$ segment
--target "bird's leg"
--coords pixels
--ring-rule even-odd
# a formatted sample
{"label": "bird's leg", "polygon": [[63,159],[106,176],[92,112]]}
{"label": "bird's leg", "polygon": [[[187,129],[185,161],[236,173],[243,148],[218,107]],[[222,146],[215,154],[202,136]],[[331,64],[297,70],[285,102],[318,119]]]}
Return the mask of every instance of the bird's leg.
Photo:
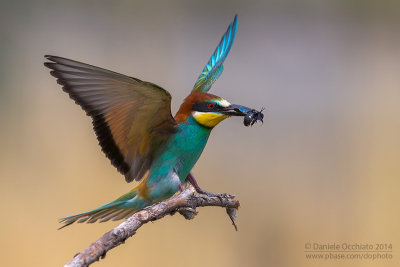
{"label": "bird's leg", "polygon": [[183,189],[184,190],[181,182],[179,180],[178,188],[181,194],[182,191],[183,193]]}
{"label": "bird's leg", "polygon": [[201,189],[196,180],[191,172],[187,175],[186,179],[195,189],[198,193],[208,195],[206,196],[215,197],[225,197],[223,198],[229,197],[233,197],[235,196],[224,193],[215,193],[209,192],[205,190]]}

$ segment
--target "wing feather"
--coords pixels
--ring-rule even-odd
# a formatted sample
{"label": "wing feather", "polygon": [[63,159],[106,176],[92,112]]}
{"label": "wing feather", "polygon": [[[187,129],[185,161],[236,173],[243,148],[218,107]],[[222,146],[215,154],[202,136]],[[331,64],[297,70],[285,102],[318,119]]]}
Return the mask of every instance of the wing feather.
{"label": "wing feather", "polygon": [[171,96],[167,91],[157,85],[111,71],[68,59],[54,56],[45,56],[51,62],[46,62],[45,66],[52,69],[51,74],[57,78],[57,82],[63,86],[63,90],[92,117],[93,126],[102,150],[118,170],[125,175],[126,181],[140,180],[144,175],[151,165],[154,153],[169,137],[176,129],[176,123],[171,114]]}
{"label": "wing feather", "polygon": [[219,44],[212,55],[196,82],[192,91],[193,92],[208,92],[212,85],[218,78],[222,74],[223,70],[223,64],[232,46],[236,33],[237,28],[238,20],[236,15],[232,23],[228,27]]}

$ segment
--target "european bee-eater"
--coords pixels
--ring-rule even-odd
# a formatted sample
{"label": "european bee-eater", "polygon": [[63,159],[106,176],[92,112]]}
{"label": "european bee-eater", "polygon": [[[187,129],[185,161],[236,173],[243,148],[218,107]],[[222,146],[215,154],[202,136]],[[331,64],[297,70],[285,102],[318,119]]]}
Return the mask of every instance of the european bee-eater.
{"label": "european bee-eater", "polygon": [[263,118],[262,113],[243,106],[232,104],[220,97],[207,93],[215,81],[223,72],[223,63],[232,47],[238,24],[236,15],[210,59],[198,78],[190,95],[186,97],[175,116],[171,116],[171,96],[168,91],[155,84],[75,61],[55,56],[44,56],[50,61],[44,64],[51,69],[51,74],[57,78],[57,82],[63,86],[63,90],[92,118],[95,133],[103,151],[120,173],[124,175],[127,182],[142,181],[134,189],[114,201],[88,212],[62,218],[61,222],[65,223],[63,227],[76,222],[101,222],[126,218],[135,212],[154,203],[167,199],[183,188],[182,184],[186,181],[190,182],[199,193],[213,194],[201,189],[192,175],[191,170],[202,153],[212,129],[223,120],[231,116],[244,116],[253,122]]}

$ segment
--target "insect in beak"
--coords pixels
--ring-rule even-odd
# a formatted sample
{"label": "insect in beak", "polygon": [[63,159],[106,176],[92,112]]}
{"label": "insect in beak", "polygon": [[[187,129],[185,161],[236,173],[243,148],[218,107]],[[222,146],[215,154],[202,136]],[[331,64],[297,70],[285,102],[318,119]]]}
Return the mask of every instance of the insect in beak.
{"label": "insect in beak", "polygon": [[246,127],[251,126],[253,126],[258,120],[262,122],[263,123],[264,114],[262,113],[265,108],[262,108],[261,111],[253,110],[250,111],[245,115],[244,120],[243,122]]}

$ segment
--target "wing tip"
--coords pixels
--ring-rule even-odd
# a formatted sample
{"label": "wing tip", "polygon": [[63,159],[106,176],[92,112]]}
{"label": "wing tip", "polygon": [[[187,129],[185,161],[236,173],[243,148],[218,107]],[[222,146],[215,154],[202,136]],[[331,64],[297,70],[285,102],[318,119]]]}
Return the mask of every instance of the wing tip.
{"label": "wing tip", "polygon": [[48,61],[49,60],[53,62],[57,62],[57,58],[61,58],[60,57],[52,55],[50,55],[46,54],[45,56],[44,54],[44,59],[45,57]]}
{"label": "wing tip", "polygon": [[218,59],[213,65],[211,69],[208,69],[206,76],[207,76],[210,71],[215,71],[215,69],[222,65],[225,59],[229,53],[234,41],[236,35],[238,24],[238,14],[235,14],[233,21],[229,25],[227,29],[221,39],[216,49],[211,56],[210,60],[207,62],[206,66],[195,83],[194,88],[193,86],[192,92],[208,92],[211,87],[213,83],[220,75],[222,71],[217,76],[214,81],[211,82],[211,84],[206,81],[207,77],[204,78],[204,71],[207,67],[209,63],[213,60],[215,54],[220,48],[222,42],[225,42],[225,38],[228,38],[227,45],[226,43],[225,49],[222,49],[221,55]]}
{"label": "wing tip", "polygon": [[236,35],[236,31],[238,26],[238,16],[236,13],[234,19],[232,23],[234,30],[234,35]]}

